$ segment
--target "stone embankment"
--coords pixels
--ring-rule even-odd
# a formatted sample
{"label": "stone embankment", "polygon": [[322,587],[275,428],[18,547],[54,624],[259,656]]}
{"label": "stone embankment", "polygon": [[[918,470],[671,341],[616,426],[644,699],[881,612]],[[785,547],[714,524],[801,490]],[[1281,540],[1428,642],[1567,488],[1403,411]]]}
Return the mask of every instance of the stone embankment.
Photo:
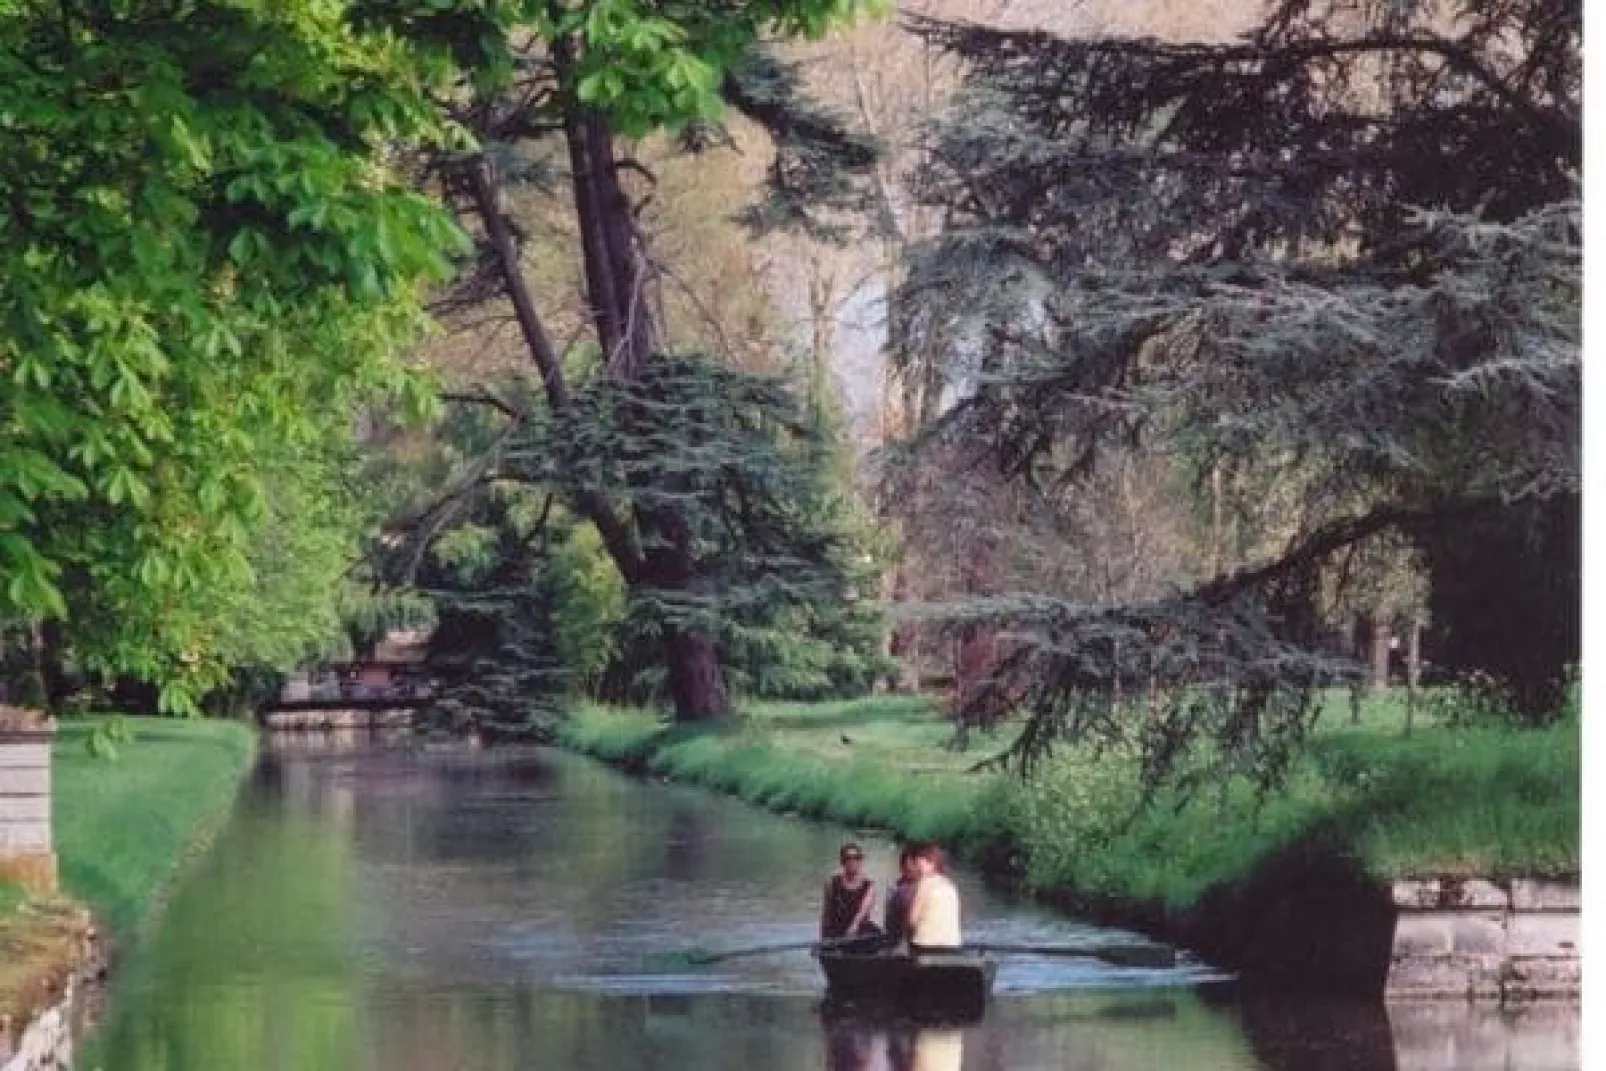
{"label": "stone embankment", "polygon": [[1518,879],[1507,882],[1438,880],[1394,882],[1391,891],[1396,913],[1390,967],[1385,992],[1392,999],[1454,998],[1513,1000],[1577,997],[1581,990],[1581,889],[1579,885]]}

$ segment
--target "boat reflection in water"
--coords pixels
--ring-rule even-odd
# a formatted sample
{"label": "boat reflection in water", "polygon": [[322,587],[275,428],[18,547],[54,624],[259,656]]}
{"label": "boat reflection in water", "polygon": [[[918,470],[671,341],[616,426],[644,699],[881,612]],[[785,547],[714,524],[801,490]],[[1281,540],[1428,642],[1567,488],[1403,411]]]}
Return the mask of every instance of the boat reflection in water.
{"label": "boat reflection in water", "polygon": [[963,1032],[956,1027],[931,1026],[905,1022],[878,1023],[859,1019],[845,1019],[826,1016],[823,1020],[825,1035],[826,1071],[960,1071],[963,1054]]}

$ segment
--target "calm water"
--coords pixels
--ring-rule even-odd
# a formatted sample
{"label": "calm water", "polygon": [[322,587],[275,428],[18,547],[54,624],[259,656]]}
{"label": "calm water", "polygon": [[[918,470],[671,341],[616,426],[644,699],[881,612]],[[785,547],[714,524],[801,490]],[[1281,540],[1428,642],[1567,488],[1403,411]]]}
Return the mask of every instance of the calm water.
{"label": "calm water", "polygon": [[[572,756],[538,750],[485,752],[306,743],[272,745],[232,824],[178,891],[153,939],[121,966],[77,1066],[136,1071],[583,1069],[614,1071],[773,1069],[777,1071],[1027,1071],[1031,1069],[1304,1069],[1575,1068],[1579,1063],[1577,1012],[1532,1013],[1516,1019],[1469,1011],[1247,1002],[1202,966],[1130,971],[1073,960],[1009,959],[1000,974],[998,999],[982,1024],[946,1032],[821,1015],[817,969],[804,952],[734,961],[697,970],[670,969],[671,953],[810,939],[817,916],[817,891],[843,833],[829,827],[771,816],[695,790],[638,782]],[[1123,937],[994,896],[962,876],[969,934],[996,941],[1094,943]],[[866,837],[870,866],[883,878],[893,870],[889,844]]]}

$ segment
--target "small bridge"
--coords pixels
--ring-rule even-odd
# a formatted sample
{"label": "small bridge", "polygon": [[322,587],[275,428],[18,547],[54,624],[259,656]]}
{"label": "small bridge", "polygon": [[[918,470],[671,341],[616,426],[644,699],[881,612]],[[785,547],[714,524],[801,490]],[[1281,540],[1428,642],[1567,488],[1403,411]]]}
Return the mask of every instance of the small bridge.
{"label": "small bridge", "polygon": [[411,725],[415,712],[433,703],[436,683],[418,661],[375,659],[370,661],[329,664],[291,676],[274,703],[261,713],[262,724],[269,729],[303,729],[378,728]]}

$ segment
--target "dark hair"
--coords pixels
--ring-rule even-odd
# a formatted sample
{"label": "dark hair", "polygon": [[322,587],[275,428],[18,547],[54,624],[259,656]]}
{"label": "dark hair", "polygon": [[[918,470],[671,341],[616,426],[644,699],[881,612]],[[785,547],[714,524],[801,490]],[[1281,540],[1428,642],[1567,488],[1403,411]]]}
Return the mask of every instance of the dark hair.
{"label": "dark hair", "polygon": [[839,861],[845,861],[851,857],[863,858],[863,853],[859,845],[854,842],[849,842],[841,846],[839,853]]}
{"label": "dark hair", "polygon": [[929,860],[938,872],[942,872],[946,870],[947,861],[945,853],[940,846],[933,842],[923,842],[913,848],[912,852],[913,858]]}

